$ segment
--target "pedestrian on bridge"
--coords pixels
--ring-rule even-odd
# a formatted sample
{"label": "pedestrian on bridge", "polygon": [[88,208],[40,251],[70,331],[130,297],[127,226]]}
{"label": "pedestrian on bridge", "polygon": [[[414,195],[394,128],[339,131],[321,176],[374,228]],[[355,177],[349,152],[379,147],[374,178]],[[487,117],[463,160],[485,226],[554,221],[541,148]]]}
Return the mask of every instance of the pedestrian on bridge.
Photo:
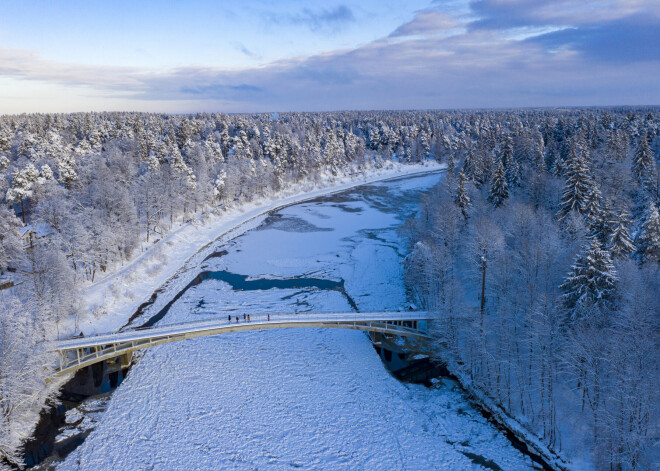
{"label": "pedestrian on bridge", "polygon": [[250,314],[247,314],[247,321],[250,322]]}
{"label": "pedestrian on bridge", "polygon": [[239,323],[239,318],[240,318],[238,314],[234,317],[236,318],[236,323]]}
{"label": "pedestrian on bridge", "polygon": [[228,317],[228,322],[231,323],[231,314],[229,314]]}
{"label": "pedestrian on bridge", "polygon": [[268,312],[268,316],[267,320],[270,321],[270,315]]}
{"label": "pedestrian on bridge", "polygon": [[243,320],[246,320],[246,313],[244,313],[243,316]]}

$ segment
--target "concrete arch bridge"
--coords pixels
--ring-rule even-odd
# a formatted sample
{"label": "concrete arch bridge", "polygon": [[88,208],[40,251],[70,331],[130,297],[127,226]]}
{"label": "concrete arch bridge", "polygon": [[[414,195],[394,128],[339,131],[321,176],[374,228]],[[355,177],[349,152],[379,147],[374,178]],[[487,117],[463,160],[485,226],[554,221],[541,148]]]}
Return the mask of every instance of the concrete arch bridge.
{"label": "concrete arch bridge", "polygon": [[75,338],[58,341],[54,348],[59,354],[59,363],[54,376],[62,376],[103,361],[121,358],[123,363],[130,363],[130,353],[155,346],[182,340],[233,332],[286,328],[333,328],[359,330],[369,332],[374,343],[378,344],[382,336],[399,336],[422,341],[429,339],[428,324],[431,318],[428,312],[418,311],[403,312],[317,313],[269,313],[250,314],[250,320],[243,319],[243,313],[237,318],[236,313],[231,313],[231,322],[226,318],[184,323],[87,337]]}

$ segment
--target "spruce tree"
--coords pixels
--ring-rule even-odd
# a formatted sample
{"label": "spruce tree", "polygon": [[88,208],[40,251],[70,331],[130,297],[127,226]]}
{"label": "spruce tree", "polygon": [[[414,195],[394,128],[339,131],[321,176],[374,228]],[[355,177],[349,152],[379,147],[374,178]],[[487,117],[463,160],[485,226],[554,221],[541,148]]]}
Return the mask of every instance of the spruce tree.
{"label": "spruce tree", "polygon": [[601,224],[603,219],[603,216],[601,208],[601,194],[596,185],[594,185],[591,189],[587,197],[587,199],[583,209],[585,218],[591,227],[597,226]]}
{"label": "spruce tree", "polygon": [[505,175],[504,167],[502,161],[500,161],[494,176],[493,181],[488,199],[496,207],[501,206],[509,196],[508,186]]}
{"label": "spruce tree", "polygon": [[470,147],[465,157],[461,171],[464,175],[470,179],[474,179],[476,171],[474,151],[472,147]]}
{"label": "spruce tree", "polygon": [[646,132],[643,132],[638,146],[635,152],[632,164],[632,173],[639,183],[642,184],[649,178],[655,169],[655,164],[652,151],[649,144]]}
{"label": "spruce tree", "polygon": [[585,214],[586,207],[590,194],[593,189],[592,179],[587,164],[582,154],[573,145],[566,164],[565,172],[566,180],[563,191],[559,216],[562,219],[572,211],[574,210],[581,214]]}
{"label": "spruce tree", "polygon": [[637,235],[636,242],[637,248],[637,252],[640,262],[644,263],[650,261],[660,262],[660,218],[657,207],[653,202],[650,203],[641,228]]}
{"label": "spruce tree", "polygon": [[449,155],[451,156],[448,156],[448,161],[447,174],[453,177],[455,174],[455,164],[454,160],[453,155]]}
{"label": "spruce tree", "polygon": [[628,227],[630,223],[629,214],[624,210],[622,210],[618,218],[617,224],[609,238],[609,244],[608,248],[614,257],[622,257],[630,254],[635,251],[635,246],[630,235]]}
{"label": "spruce tree", "polygon": [[511,136],[507,135],[505,141],[502,154],[502,162],[504,167],[507,183],[510,187],[517,186],[520,182],[520,170],[518,162],[515,160],[514,155],[513,141]]}
{"label": "spruce tree", "polygon": [[461,170],[459,174],[459,183],[456,194],[455,199],[456,205],[460,208],[462,213],[465,218],[467,218],[467,211],[471,205],[470,197],[467,193],[466,186],[468,180],[466,176],[462,170]]}
{"label": "spruce tree", "polygon": [[562,298],[565,307],[569,312],[570,320],[576,321],[582,308],[587,308],[592,306],[607,307],[612,300],[615,291],[616,273],[609,250],[603,249],[598,239],[593,238],[588,246],[576,259],[561,288],[564,293]]}

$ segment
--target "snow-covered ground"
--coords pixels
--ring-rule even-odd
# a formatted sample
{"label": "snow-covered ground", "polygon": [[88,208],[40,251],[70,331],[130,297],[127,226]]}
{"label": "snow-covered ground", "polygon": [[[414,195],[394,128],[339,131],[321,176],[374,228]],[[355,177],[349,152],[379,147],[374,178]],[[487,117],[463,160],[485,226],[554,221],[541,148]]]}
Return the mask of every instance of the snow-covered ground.
{"label": "snow-covered ground", "polygon": [[[507,439],[474,410],[451,381],[440,382],[435,388],[401,384],[388,373],[364,333],[311,328],[226,334],[164,345],[147,350],[112,397],[107,411],[85,442],[57,468],[64,470],[129,469],[337,469],[452,469],[531,469],[531,461],[513,448]],[[401,277],[402,240],[396,229],[415,209],[418,192],[432,186],[442,176],[432,174],[369,185],[336,195],[284,208],[261,220],[261,225],[228,242],[219,241],[209,246],[209,253],[222,247],[228,254],[203,261],[196,270],[227,271],[257,279],[301,276],[345,281],[345,292],[314,288],[255,290],[234,290],[224,281],[209,279],[187,290],[158,325],[226,316],[228,311],[326,311],[351,310],[346,294],[363,310],[398,309],[407,301]],[[180,273],[182,281],[170,280],[168,291],[187,284],[191,270]]]}

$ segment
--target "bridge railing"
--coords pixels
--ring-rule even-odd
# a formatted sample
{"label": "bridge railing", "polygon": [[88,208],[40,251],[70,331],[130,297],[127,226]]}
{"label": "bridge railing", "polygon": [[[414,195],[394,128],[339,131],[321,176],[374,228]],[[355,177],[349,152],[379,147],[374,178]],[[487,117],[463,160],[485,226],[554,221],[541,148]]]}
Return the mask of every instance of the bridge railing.
{"label": "bridge railing", "polygon": [[[247,315],[243,320],[243,313],[228,313],[227,316],[231,315],[231,321],[225,316],[183,323],[137,329],[122,332],[96,335],[62,340],[56,344],[56,350],[71,349],[113,343],[123,340],[142,339],[155,335],[174,335],[187,333],[193,331],[211,330],[225,325],[248,324]],[[405,311],[403,312],[380,312],[358,313],[333,312],[313,313],[293,313],[289,312],[273,313],[250,313],[249,323],[253,324],[266,323],[338,322],[372,322],[376,321],[397,323],[398,322],[426,321],[431,319],[428,313],[419,311]],[[418,325],[416,330],[424,330]]]}

